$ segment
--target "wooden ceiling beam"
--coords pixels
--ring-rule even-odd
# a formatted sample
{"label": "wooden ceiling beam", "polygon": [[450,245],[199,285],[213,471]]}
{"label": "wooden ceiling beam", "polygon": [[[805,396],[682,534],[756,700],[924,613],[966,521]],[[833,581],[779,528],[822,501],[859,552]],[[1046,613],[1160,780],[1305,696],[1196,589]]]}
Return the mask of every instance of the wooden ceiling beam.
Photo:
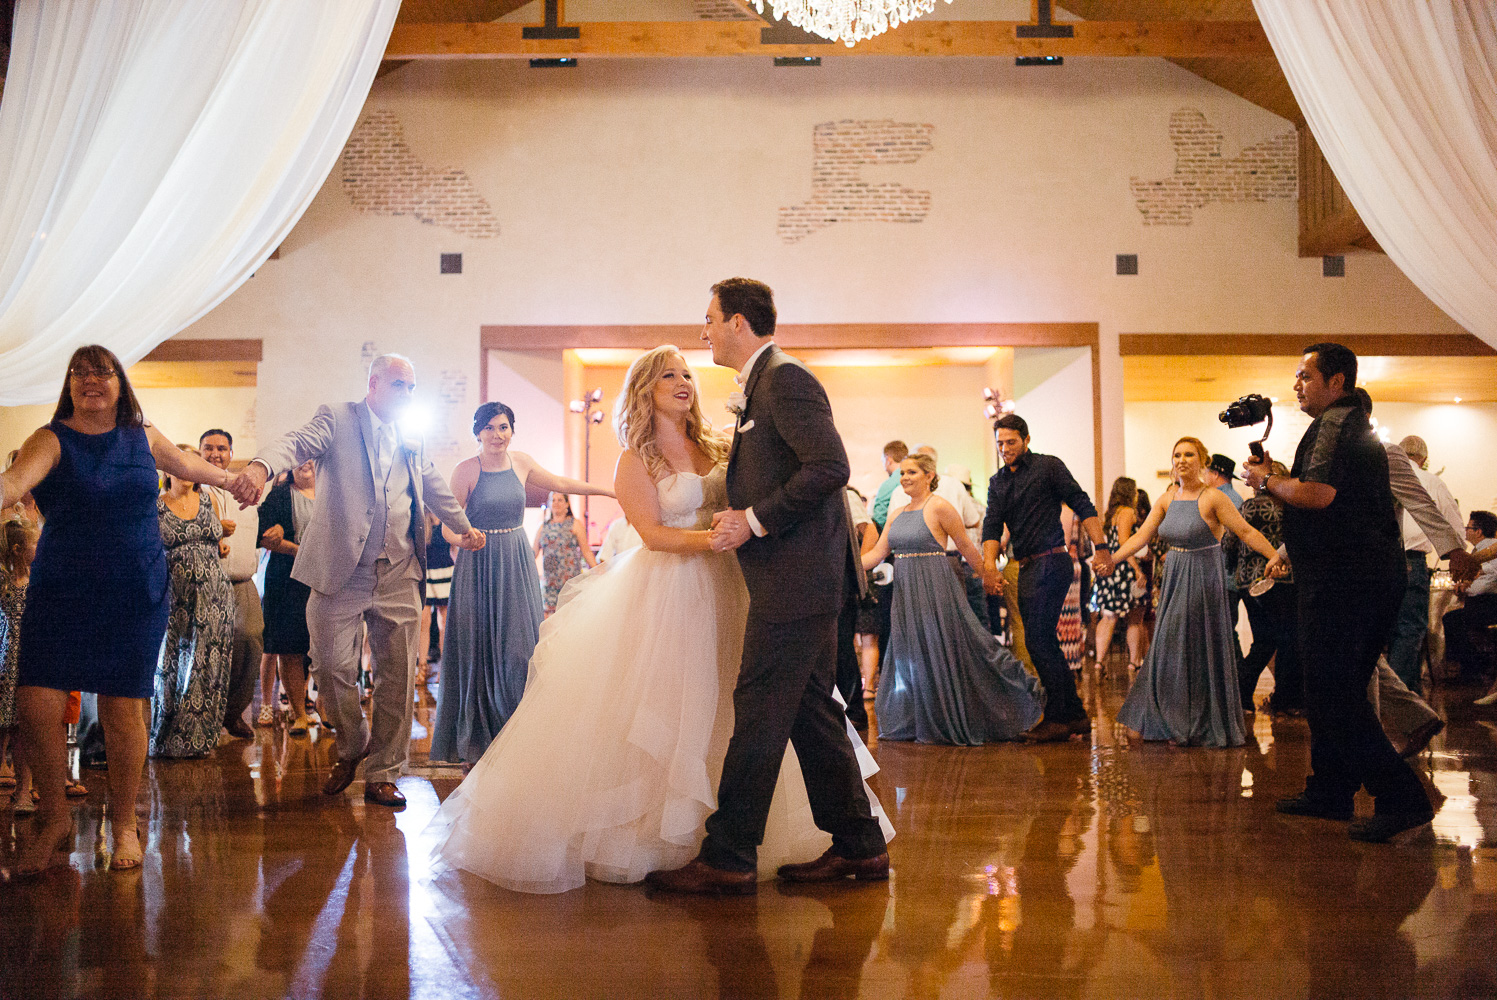
{"label": "wooden ceiling beam", "polygon": [[766,44],[761,41],[762,21],[700,21],[692,22],[583,22],[579,40],[524,39],[521,25],[509,23],[396,23],[385,54],[391,60],[480,58],[786,56],[917,56],[1015,57],[1020,56],[1206,58],[1259,59],[1273,55],[1262,26],[1254,21],[1106,21],[1074,22],[1074,38],[1018,38],[1014,29],[1025,22],[999,21],[916,21],[851,48],[842,45]]}

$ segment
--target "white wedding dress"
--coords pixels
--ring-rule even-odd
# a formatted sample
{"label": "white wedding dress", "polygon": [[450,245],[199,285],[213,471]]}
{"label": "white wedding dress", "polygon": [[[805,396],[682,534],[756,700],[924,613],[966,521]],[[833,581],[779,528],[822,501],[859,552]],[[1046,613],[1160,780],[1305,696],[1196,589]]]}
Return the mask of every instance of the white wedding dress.
{"label": "white wedding dress", "polygon": [[[636,547],[567,584],[557,612],[542,624],[520,706],[464,781],[444,802],[428,831],[435,835],[434,858],[513,890],[543,894],[580,887],[587,877],[610,882],[637,882],[652,870],[678,868],[695,857],[704,834],[704,820],[716,807],[715,793],[733,724],[732,693],[737,679],[748,604],[747,590],[733,554],[676,555]],[[831,836],[815,827],[795,752],[787,747],[758,860],[762,878],[782,864],[812,860],[831,846]],[[725,467],[720,465],[705,477],[679,472],[658,483],[662,522],[670,527],[709,528],[712,513],[726,507]],[[878,771],[871,755],[849,724],[848,731],[865,778]],[[895,833],[872,790],[864,786],[887,839]]]}

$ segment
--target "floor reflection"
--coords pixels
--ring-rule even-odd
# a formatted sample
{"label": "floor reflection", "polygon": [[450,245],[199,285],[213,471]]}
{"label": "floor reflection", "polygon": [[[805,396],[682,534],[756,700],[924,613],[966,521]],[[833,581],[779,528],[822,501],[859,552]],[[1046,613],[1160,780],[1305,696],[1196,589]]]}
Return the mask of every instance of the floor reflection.
{"label": "floor reflection", "polygon": [[[883,769],[874,782],[900,833],[891,846],[895,874],[888,884],[799,888],[764,882],[756,899],[677,899],[606,884],[546,898],[511,894],[471,876],[432,867],[424,827],[460,775],[424,763],[424,739],[414,744],[415,772],[400,783],[411,804],[400,814],[320,795],[332,741],[260,729],[255,741],[226,744],[210,760],[152,762],[142,806],[149,853],[135,874],[108,873],[101,772],[79,808],[72,868],[34,882],[0,885],[0,997],[261,997],[904,997],[1497,996],[1497,713],[1479,714],[1465,690],[1437,693],[1451,726],[1419,763],[1440,808],[1434,827],[1387,846],[1355,845],[1337,823],[1279,817],[1272,802],[1300,789],[1309,738],[1303,719],[1257,715],[1249,745],[1232,751],[1130,746],[1112,723],[1124,682],[1086,676],[1083,691],[1098,721],[1090,744],[963,749],[887,744],[875,748]],[[0,866],[8,867],[30,821],[1,811]]]}

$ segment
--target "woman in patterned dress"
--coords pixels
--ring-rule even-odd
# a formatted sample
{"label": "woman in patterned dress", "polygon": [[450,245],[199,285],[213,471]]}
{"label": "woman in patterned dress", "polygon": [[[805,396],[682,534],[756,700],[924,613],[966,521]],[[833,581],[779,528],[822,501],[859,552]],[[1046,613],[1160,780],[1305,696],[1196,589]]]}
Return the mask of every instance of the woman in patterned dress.
{"label": "woman in patterned dress", "polygon": [[234,596],[218,554],[223,529],[212,505],[194,485],[177,477],[167,477],[168,489],[158,500],[162,540],[165,546],[170,576],[170,609],[153,699],[150,751],[154,757],[206,757],[217,745],[225,709],[234,619]]}
{"label": "woman in patterned dress", "polygon": [[[1142,622],[1133,613],[1138,605],[1136,586],[1144,571],[1135,557],[1120,564],[1112,574],[1095,580],[1091,596],[1090,609],[1097,616],[1095,635],[1096,658],[1100,666],[1107,656],[1119,620],[1127,620],[1127,640],[1130,668],[1136,669],[1142,664],[1144,631]],[[1135,480],[1120,476],[1113,484],[1104,516],[1106,549],[1113,553],[1130,538],[1137,524],[1137,486]]]}
{"label": "woman in patterned dress", "polygon": [[567,494],[551,493],[549,500],[549,516],[538,531],[534,544],[535,554],[543,558],[544,576],[544,601],[545,615],[549,617],[555,611],[562,586],[569,580],[581,574],[585,567],[595,567],[597,563],[586,537],[584,526],[574,518]]}

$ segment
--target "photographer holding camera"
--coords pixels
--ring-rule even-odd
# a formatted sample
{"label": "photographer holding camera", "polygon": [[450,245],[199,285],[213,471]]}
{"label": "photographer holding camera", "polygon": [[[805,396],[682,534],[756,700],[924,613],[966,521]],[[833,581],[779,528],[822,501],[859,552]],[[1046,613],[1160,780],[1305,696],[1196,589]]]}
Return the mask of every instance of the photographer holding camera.
{"label": "photographer holding camera", "polygon": [[1278,812],[1350,822],[1356,790],[1365,786],[1375,801],[1374,816],[1351,822],[1350,838],[1378,843],[1433,819],[1432,804],[1414,771],[1390,744],[1367,697],[1368,685],[1387,641],[1402,597],[1406,569],[1386,454],[1354,392],[1357,372],[1356,354],[1340,344],[1318,343],[1306,348],[1296,375],[1295,390],[1301,409],[1315,419],[1300,441],[1289,477],[1272,474],[1267,453],[1246,462],[1244,480],[1284,501],[1283,536],[1297,582],[1300,648],[1311,737],[1311,770],[1303,794],[1277,803]]}

